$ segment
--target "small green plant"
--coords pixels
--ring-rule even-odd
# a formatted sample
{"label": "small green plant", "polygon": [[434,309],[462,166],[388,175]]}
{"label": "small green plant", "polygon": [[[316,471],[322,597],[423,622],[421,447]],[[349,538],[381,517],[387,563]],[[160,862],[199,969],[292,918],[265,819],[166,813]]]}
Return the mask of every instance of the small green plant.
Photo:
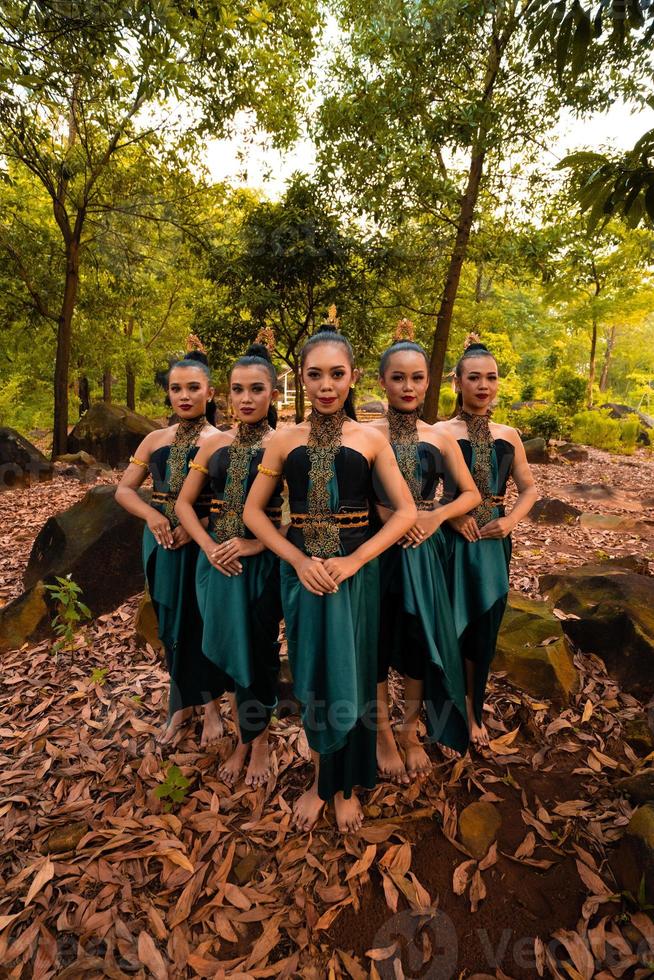
{"label": "small green plant", "polygon": [[172,764],[167,768],[165,780],[155,789],[155,796],[161,800],[166,800],[164,807],[165,812],[170,812],[174,805],[180,804],[184,802],[190,782],[182,773],[178,766]]}
{"label": "small green plant", "polygon": [[54,648],[57,652],[63,649],[72,649],[74,645],[76,632],[83,620],[91,619],[91,611],[79,598],[83,590],[72,580],[71,573],[64,577],[56,576],[56,584],[51,584],[44,586],[56,604],[56,613],[51,622],[52,627],[58,638]]}
{"label": "small green plant", "polygon": [[[630,911],[650,912],[654,910],[654,905],[648,902],[646,892],[645,876],[644,873],[641,877],[637,894],[635,896],[631,891],[624,890],[620,892],[620,896],[624,901]],[[627,912],[622,912],[623,915],[628,914]]]}
{"label": "small green plant", "polygon": [[448,386],[441,388],[439,400],[439,417],[448,418],[453,414],[456,401],[456,393]]}
{"label": "small green plant", "polygon": [[561,414],[553,405],[539,408],[526,408],[509,414],[508,422],[520,430],[526,439],[541,437],[547,441],[553,438],[560,438],[564,434],[565,424]]}
{"label": "small green plant", "polygon": [[557,372],[554,381],[554,399],[557,404],[565,408],[572,414],[579,410],[585,399],[587,390],[587,383],[584,378],[576,374],[569,368],[564,367]]}
{"label": "small green plant", "polygon": [[96,684],[103,687],[106,682],[106,677],[108,673],[108,668],[94,668],[90,676],[91,683]]}

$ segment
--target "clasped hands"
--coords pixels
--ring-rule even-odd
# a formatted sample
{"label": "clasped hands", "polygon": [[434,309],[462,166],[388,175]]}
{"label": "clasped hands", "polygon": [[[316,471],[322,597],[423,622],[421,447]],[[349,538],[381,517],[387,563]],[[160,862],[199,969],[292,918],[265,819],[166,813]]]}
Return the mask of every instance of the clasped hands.
{"label": "clasped hands", "polygon": [[215,568],[228,577],[241,574],[243,567],[240,558],[256,555],[263,551],[263,545],[255,539],[250,539],[239,537],[233,537],[219,544],[212,542],[212,546],[205,548],[205,553],[209,561]]}
{"label": "clasped hands", "polygon": [[168,550],[176,550],[186,544],[191,540],[190,536],[183,527],[179,525],[173,529],[170,524],[169,520],[162,514],[155,511],[156,517],[151,518],[147,523],[149,528],[153,535],[157,544]]}
{"label": "clasped hands", "polygon": [[404,549],[412,548],[416,548],[434,534],[439,528],[442,522],[442,518],[438,508],[431,510],[419,511],[415,524],[409,530],[398,542]]}
{"label": "clasped hands", "polygon": [[494,519],[480,528],[472,514],[462,516],[449,519],[449,524],[469,542],[487,539],[504,539],[511,533],[513,526],[508,517],[499,517]]}
{"label": "clasped hands", "polygon": [[311,593],[319,596],[336,593],[340,583],[353,576],[361,567],[361,563],[353,556],[338,556],[325,559],[303,555],[294,565],[297,576],[303,586]]}

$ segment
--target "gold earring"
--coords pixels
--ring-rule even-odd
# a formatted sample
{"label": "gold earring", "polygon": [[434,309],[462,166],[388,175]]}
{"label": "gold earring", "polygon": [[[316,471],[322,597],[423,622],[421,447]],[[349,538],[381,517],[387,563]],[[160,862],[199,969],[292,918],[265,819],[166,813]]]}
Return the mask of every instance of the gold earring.
{"label": "gold earring", "polygon": [[353,382],[350,386],[350,388],[352,391],[355,387],[355,385]]}

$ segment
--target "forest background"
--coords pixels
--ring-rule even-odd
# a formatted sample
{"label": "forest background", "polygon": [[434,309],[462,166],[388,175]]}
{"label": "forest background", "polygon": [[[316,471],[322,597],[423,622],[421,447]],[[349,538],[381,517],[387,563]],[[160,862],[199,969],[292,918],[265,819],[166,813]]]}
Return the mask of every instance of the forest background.
{"label": "forest background", "polygon": [[[274,329],[276,366],[289,374],[298,417],[304,409],[297,373],[299,348],[334,302],[363,371],[358,400],[378,396],[376,364],[400,317],[409,317],[432,358],[426,418],[451,411],[453,397],[447,379],[468,331],[476,331],[497,356],[503,380],[498,420],[510,417],[528,435],[563,436],[627,452],[635,443],[638,425],[611,421],[596,407],[616,401],[650,413],[654,389],[654,155],[652,57],[654,6],[647,0],[604,0],[600,3],[540,0],[374,0],[212,0],[194,4],[149,0],[134,3],[1,0],[0,22],[0,425],[52,433],[52,454],[65,453],[67,431],[93,400],[115,401],[152,417],[162,416],[161,374],[192,332],[207,345],[219,390],[226,387],[228,366],[264,326]],[[563,119],[578,120],[614,118],[616,109],[642,114],[639,143],[626,149],[619,133],[563,156],[554,137]],[[299,143],[311,150],[300,157],[307,165],[284,181],[248,183],[248,162],[263,143],[283,162]],[[207,147],[216,142],[230,159],[240,178],[219,181],[211,176]]]}

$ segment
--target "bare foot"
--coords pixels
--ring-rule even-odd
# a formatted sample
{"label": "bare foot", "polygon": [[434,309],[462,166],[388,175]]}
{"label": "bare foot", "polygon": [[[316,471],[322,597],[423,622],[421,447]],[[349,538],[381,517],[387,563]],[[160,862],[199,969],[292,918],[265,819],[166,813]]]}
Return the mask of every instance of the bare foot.
{"label": "bare foot", "polygon": [[192,706],[176,711],[168,720],[164,726],[158,739],[159,745],[168,745],[172,743],[188,721],[192,718],[194,710]]}
{"label": "bare foot", "polygon": [[296,828],[302,832],[309,831],[314,827],[324,807],[324,801],[319,797],[317,783],[314,783],[310,788],[298,798],[293,809],[293,821]]}
{"label": "bare foot", "polygon": [[203,727],[199,746],[203,749],[212,749],[223,736],[224,730],[223,723],[218,704],[214,701],[205,704],[203,718]]}
{"label": "bare foot", "polygon": [[249,745],[242,744],[239,740],[233,752],[228,758],[220,767],[218,773],[219,777],[227,786],[232,787],[236,782],[243,768],[249,749]]}
{"label": "bare foot", "polygon": [[411,778],[430,773],[432,769],[432,763],[417,735],[415,732],[400,735],[398,739],[404,750],[405,754],[405,764],[408,775]]}
{"label": "bare foot", "polygon": [[338,828],[341,833],[350,833],[357,832],[363,824],[364,816],[360,803],[354,792],[349,799],[345,799],[341,791],[334,796],[334,804],[337,823]]}
{"label": "bare foot", "polygon": [[246,785],[250,786],[254,789],[267,784],[270,774],[270,762],[268,732],[266,731],[252,741],[251,756],[245,779]]}
{"label": "bare foot", "polygon": [[392,782],[405,785],[409,783],[409,778],[397,747],[391,727],[378,728],[376,742],[377,764],[380,774]]}
{"label": "bare foot", "polygon": [[459,759],[462,757],[460,752],[442,743],[438,742],[436,743],[444,758],[448,761],[454,761]]}
{"label": "bare foot", "polygon": [[472,703],[472,699],[466,696],[466,703],[471,744],[477,749],[488,746],[490,740],[488,732],[484,724],[479,725],[476,719]]}

